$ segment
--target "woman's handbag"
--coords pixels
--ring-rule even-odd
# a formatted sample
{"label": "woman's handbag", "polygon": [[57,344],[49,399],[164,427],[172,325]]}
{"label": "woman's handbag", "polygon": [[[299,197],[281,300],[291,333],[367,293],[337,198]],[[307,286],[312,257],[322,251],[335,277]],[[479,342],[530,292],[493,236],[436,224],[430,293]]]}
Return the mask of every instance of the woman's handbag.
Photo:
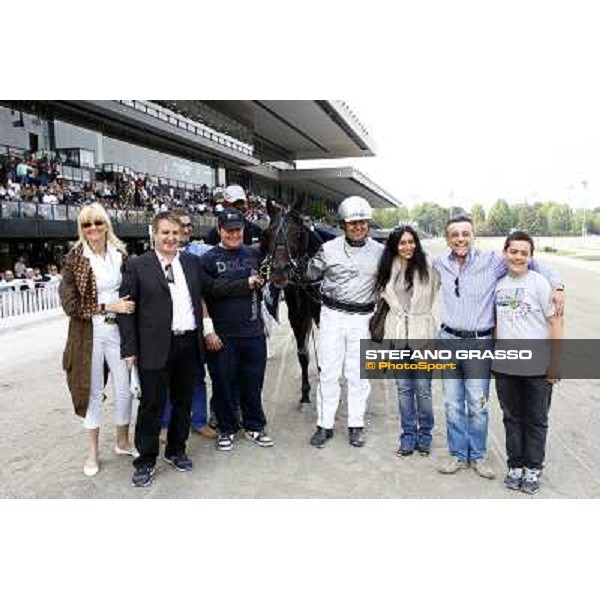
{"label": "woman's handbag", "polygon": [[384,339],[385,321],[389,311],[389,306],[385,300],[381,298],[378,303],[375,312],[368,323],[372,341],[380,342]]}

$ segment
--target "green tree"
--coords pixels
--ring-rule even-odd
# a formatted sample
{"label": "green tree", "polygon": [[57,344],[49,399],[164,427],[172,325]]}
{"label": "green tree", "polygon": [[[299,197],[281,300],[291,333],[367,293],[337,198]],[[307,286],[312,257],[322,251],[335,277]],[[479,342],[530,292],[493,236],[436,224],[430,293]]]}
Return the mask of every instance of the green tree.
{"label": "green tree", "polygon": [[570,208],[567,204],[560,204],[551,203],[548,215],[549,231],[550,235],[561,235],[569,233],[572,227],[572,212]]}
{"label": "green tree", "polygon": [[398,208],[378,208],[374,210],[374,219],[382,228],[393,228],[397,226],[400,221],[407,221],[409,218],[409,213],[406,207],[403,206]]}
{"label": "green tree", "polygon": [[500,198],[491,208],[488,217],[488,225],[491,232],[496,235],[507,235],[515,225],[515,218],[507,202]]}
{"label": "green tree", "polygon": [[515,221],[515,226],[517,229],[525,231],[532,235],[540,235],[543,233],[542,228],[542,223],[544,220],[535,205],[531,205],[527,203],[522,203],[516,205],[512,210]]}
{"label": "green tree", "polygon": [[600,234],[600,209],[595,209],[589,216],[588,232],[594,234]]}
{"label": "green tree", "polygon": [[426,202],[416,206],[411,210],[410,215],[411,219],[417,222],[420,229],[432,235],[443,235],[445,230],[446,221],[448,220],[448,210],[435,203]]}
{"label": "green tree", "polygon": [[471,211],[471,217],[473,221],[474,226],[478,229],[482,225],[485,223],[486,218],[484,209],[482,205],[477,203],[472,206]]}

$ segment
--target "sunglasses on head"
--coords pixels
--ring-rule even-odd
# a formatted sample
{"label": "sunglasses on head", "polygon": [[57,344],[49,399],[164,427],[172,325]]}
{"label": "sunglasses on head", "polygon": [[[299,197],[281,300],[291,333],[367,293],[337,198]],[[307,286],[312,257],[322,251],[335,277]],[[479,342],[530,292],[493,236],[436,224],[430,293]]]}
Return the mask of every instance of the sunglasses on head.
{"label": "sunglasses on head", "polygon": [[91,228],[92,224],[96,226],[97,227],[104,225],[104,221],[102,220],[96,220],[92,221],[87,221],[82,223],[82,227],[85,229]]}

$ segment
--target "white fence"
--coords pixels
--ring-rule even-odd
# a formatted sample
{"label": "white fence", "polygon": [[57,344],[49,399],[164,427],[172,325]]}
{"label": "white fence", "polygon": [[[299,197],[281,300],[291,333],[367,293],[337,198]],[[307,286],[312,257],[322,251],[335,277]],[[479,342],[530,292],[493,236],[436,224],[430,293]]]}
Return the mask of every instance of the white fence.
{"label": "white fence", "polygon": [[50,283],[43,287],[24,291],[0,291],[0,319],[20,315],[25,315],[55,309],[60,307],[60,301],[58,291],[58,284]]}

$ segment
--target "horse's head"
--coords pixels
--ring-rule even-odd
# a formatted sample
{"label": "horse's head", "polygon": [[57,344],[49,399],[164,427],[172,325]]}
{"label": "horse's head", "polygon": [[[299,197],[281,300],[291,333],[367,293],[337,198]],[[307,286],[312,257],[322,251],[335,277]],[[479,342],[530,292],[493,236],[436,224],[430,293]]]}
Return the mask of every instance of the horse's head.
{"label": "horse's head", "polygon": [[302,278],[305,262],[308,257],[308,244],[307,235],[308,231],[301,216],[293,210],[287,209],[270,200],[267,204],[267,209],[270,220],[269,226],[264,236],[265,262],[269,270],[269,281],[275,285],[284,288],[291,282],[297,282]]}

